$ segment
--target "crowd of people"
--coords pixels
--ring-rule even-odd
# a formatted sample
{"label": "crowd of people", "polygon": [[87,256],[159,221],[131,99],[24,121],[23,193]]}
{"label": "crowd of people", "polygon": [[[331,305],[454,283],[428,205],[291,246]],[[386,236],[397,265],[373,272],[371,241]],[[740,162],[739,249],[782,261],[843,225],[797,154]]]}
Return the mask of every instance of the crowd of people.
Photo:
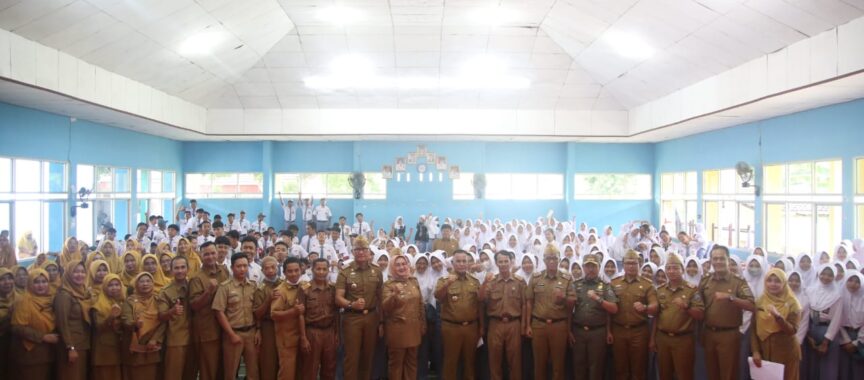
{"label": "crowd of people", "polygon": [[[411,229],[400,216],[387,229],[376,229],[359,212],[350,224],[344,216],[334,220],[325,200],[313,208],[311,198],[298,208],[281,198],[286,229],[277,232],[260,213],[254,222],[231,213],[224,219],[192,204],[173,225],[154,215],[121,241],[107,224],[93,246],[69,236],[59,253],[39,252],[28,266],[18,265],[18,256],[7,231],[0,233],[0,372],[22,379],[238,379],[426,379],[433,375],[440,379],[723,379],[749,378],[748,357],[760,368],[767,361],[784,364],[784,379],[860,379],[864,370],[864,292],[861,288],[864,243],[845,240],[832,251],[773,257],[758,247],[744,261],[724,246],[711,243],[699,232],[671,234],[642,220],[600,229],[557,219],[550,213],[533,221],[452,219],[423,214]],[[23,249],[35,249],[35,245],[25,240]]]}

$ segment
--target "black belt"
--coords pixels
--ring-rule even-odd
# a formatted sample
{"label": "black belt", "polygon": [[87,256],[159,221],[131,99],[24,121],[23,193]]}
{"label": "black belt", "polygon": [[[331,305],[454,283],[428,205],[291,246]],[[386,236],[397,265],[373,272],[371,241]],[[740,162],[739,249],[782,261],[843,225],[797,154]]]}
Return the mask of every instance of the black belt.
{"label": "black belt", "polygon": [[232,330],[236,332],[246,332],[256,328],[256,326],[255,325],[252,325],[248,326],[240,327],[236,328],[232,327]]}
{"label": "black belt", "polygon": [[470,325],[475,323],[476,321],[477,320],[465,321],[454,321],[450,320],[442,319],[443,322],[446,322],[452,324],[464,326]]}
{"label": "black belt", "polygon": [[546,319],[537,317],[532,315],[532,319],[535,320],[539,321],[546,324],[551,324],[559,322],[567,320],[565,319],[567,318],[555,319]]}
{"label": "black belt", "polygon": [[351,309],[345,309],[346,312],[351,313],[357,314],[361,314],[365,315],[375,311],[377,309],[374,307],[372,308],[359,310]]}
{"label": "black belt", "polygon": [[578,329],[581,329],[585,331],[589,331],[594,330],[601,328],[605,328],[606,326],[605,324],[601,325],[591,326],[576,324],[572,325]]}
{"label": "black belt", "polygon": [[490,320],[495,320],[504,323],[509,323],[507,322],[517,321],[521,319],[521,316],[489,316]]}
{"label": "black belt", "polygon": [[626,329],[631,329],[641,327],[647,324],[646,323],[645,321],[635,324],[623,324],[616,322],[613,321],[616,326],[622,327]]}
{"label": "black belt", "polygon": [[734,330],[738,330],[740,328],[736,326],[734,327],[725,327],[711,326],[707,326],[706,324],[705,328],[713,332],[718,332]]}
{"label": "black belt", "polygon": [[681,332],[666,331],[658,329],[658,331],[667,336],[671,337],[684,336],[690,335],[694,332],[690,331],[679,331]]}

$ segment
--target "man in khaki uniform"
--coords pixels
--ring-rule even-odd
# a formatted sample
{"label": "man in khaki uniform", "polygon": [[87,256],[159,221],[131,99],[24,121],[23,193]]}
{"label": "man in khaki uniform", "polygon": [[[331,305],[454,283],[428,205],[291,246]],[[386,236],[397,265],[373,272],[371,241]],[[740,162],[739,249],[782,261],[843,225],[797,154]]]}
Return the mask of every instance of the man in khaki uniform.
{"label": "man in khaki uniform", "polygon": [[568,307],[568,297],[572,299],[573,293],[570,289],[570,274],[558,271],[560,251],[554,246],[550,244],[545,249],[543,259],[547,269],[533,275],[525,291],[526,305],[526,314],[530,316],[531,320],[526,329],[526,336],[532,339],[532,348],[534,359],[534,379],[547,379],[547,363],[552,362],[552,380],[563,380],[565,375],[565,356],[568,335],[567,330],[569,323],[571,308]]}
{"label": "man in khaki uniform", "polygon": [[433,249],[430,251],[441,250],[446,252],[445,257],[451,257],[458,248],[458,240],[452,237],[452,227],[448,224],[444,224],[441,228],[441,232],[442,236],[440,239],[436,239],[433,244]]}
{"label": "man in khaki uniform", "polygon": [[573,312],[570,338],[570,342],[573,347],[573,364],[575,379],[602,380],[604,375],[607,341],[611,339],[611,331],[609,325],[610,316],[618,312],[618,300],[610,286],[599,278],[599,263],[596,255],[588,254],[583,257],[583,279],[576,281],[572,287],[574,292],[573,298],[575,307]]}
{"label": "man in khaki uniform", "polygon": [[163,380],[181,380],[195,377],[195,370],[186,359],[191,353],[189,349],[191,341],[188,282],[186,278],[188,270],[187,264],[188,260],[182,256],[172,258],[171,265],[174,281],[161,291],[157,298],[157,304],[160,322],[167,323],[166,349],[163,366]]}
{"label": "man in khaki uniform", "polygon": [[483,321],[479,295],[480,281],[468,274],[468,253],[463,250],[456,250],[453,254],[452,263],[454,273],[438,279],[434,294],[440,305],[441,326],[444,351],[442,379],[457,379],[457,370],[461,358],[463,369],[462,380],[471,380],[475,379],[475,361],[477,345],[483,330]]}
{"label": "man in khaki uniform", "polygon": [[303,364],[301,369],[303,373],[303,379],[317,379],[320,373],[320,380],[335,380],[337,349],[340,344],[337,330],[338,316],[338,310],[335,297],[335,286],[327,281],[329,266],[327,259],[319,258],[312,263],[313,273],[313,281],[309,283],[304,283],[301,287],[304,293],[305,305],[304,320],[306,324],[306,336],[301,338]]}
{"label": "man in khaki uniform", "polygon": [[650,332],[648,328],[648,316],[656,314],[658,305],[656,291],[652,281],[641,276],[639,272],[639,254],[633,250],[628,250],[623,257],[624,276],[616,278],[611,281],[611,286],[618,299],[618,312],[612,317],[613,355],[616,378],[620,380],[643,380],[647,374],[648,346],[650,338]]}
{"label": "man in khaki uniform", "polygon": [[372,362],[379,331],[384,329],[380,326],[381,318],[378,308],[383,284],[383,276],[379,268],[371,262],[371,254],[368,241],[362,236],[354,240],[353,247],[354,261],[338,274],[336,286],[336,300],[338,305],[346,310],[343,316],[343,330],[345,359],[343,367],[344,379],[349,380],[367,379],[371,378]]}
{"label": "man in khaki uniform", "polygon": [[509,251],[500,251],[493,256],[500,272],[496,275],[489,273],[481,288],[480,297],[485,303],[486,315],[489,319],[488,338],[487,342],[489,353],[490,376],[492,380],[500,380],[504,378],[502,360],[506,360],[510,380],[520,380],[522,373],[521,337],[527,326],[528,314],[525,310],[525,281],[517,275],[511,274],[512,264]]}
{"label": "man in khaki uniform", "polygon": [[700,282],[699,291],[700,296],[705,303],[703,339],[705,354],[706,369],[710,380],[735,380],[739,371],[739,361],[741,342],[739,330],[742,320],[743,310],[755,311],[754,298],[746,280],[730,272],[729,267],[729,250],[725,246],[715,245],[709,254],[714,272],[704,277]]}
{"label": "man in khaki uniform", "polygon": [[661,380],[670,380],[674,378],[681,380],[694,380],[694,351],[695,339],[693,334],[694,326],[694,320],[701,320],[704,315],[704,305],[696,286],[684,281],[683,276],[684,266],[679,256],[673,253],[667,257],[666,270],[668,282],[657,290],[659,309],[649,346],[658,352],[659,371]]}
{"label": "man in khaki uniform", "polygon": [[223,264],[217,261],[216,245],[211,242],[205,242],[200,249],[203,264],[203,268],[197,272],[190,281],[189,288],[190,305],[193,311],[191,327],[193,331],[194,349],[197,355],[200,380],[214,380],[224,377],[220,364],[221,350],[221,330],[214,312],[211,307],[213,299],[219,284],[229,279],[229,273]]}
{"label": "man in khaki uniform", "polygon": [[271,305],[271,314],[275,323],[276,339],[279,361],[278,380],[295,379],[298,375],[297,359],[301,336],[305,336],[305,324],[303,318],[305,310],[300,280],[301,274],[300,259],[295,257],[287,257],[283,265],[283,272],[285,276],[285,280],[277,289],[278,296]]}
{"label": "man in khaki uniform", "polygon": [[261,345],[259,349],[259,369],[261,380],[276,380],[279,368],[279,363],[277,351],[276,334],[274,322],[271,316],[271,306],[274,300],[280,297],[277,289],[283,282],[279,277],[279,264],[276,258],[270,256],[262,258],[262,271],[264,275],[263,281],[258,288],[255,298],[255,317],[259,322],[261,334]]}
{"label": "man in khaki uniform", "polygon": [[212,308],[216,313],[216,317],[223,331],[223,365],[226,380],[235,380],[242,355],[246,370],[246,380],[259,380],[257,348],[260,342],[260,334],[253,312],[253,300],[257,288],[254,283],[247,279],[248,263],[248,257],[243,253],[235,253],[231,258],[232,278],[219,285],[213,300]]}

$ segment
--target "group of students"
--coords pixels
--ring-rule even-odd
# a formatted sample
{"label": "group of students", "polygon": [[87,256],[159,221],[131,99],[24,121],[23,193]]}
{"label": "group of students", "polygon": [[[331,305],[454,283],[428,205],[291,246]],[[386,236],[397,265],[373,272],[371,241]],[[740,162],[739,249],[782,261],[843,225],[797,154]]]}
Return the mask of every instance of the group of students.
{"label": "group of students", "polygon": [[[607,225],[600,237],[595,229],[546,216],[533,223],[445,219],[442,226],[428,224],[438,219],[427,215],[417,222],[430,230],[432,241],[421,249],[397,229],[356,234],[344,245],[338,229],[315,235],[316,249],[297,249],[298,237],[288,231],[268,250],[251,233],[236,239],[225,236],[192,240],[179,236],[175,247],[164,240],[151,249],[130,236],[119,248],[113,239],[105,239],[94,250],[70,237],[55,260],[41,253],[29,267],[18,266],[7,234],[0,234],[0,373],[14,373],[21,379],[236,379],[241,374],[248,379],[426,379],[434,372],[441,379],[510,378],[728,379],[749,378],[747,359],[783,363],[785,379],[854,379],[864,372],[864,293],[861,287],[860,244],[845,241],[831,253],[782,257],[771,264],[761,248],[742,262],[725,247],[679,233],[677,242],[643,222],[627,223],[616,236]],[[318,226],[311,224],[303,238],[311,240]]]}

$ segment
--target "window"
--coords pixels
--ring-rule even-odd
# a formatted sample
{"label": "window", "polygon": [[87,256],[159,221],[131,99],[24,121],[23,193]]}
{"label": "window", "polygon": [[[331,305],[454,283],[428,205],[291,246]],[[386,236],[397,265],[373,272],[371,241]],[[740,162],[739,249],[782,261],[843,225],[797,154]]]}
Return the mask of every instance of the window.
{"label": "window", "polygon": [[648,200],[652,199],[652,183],[650,174],[576,174],[574,184],[574,199],[599,200],[625,199],[638,200]]}
{"label": "window", "polygon": [[186,173],[186,198],[191,199],[222,198],[261,198],[263,195],[263,173]]}
{"label": "window", "polygon": [[[797,254],[804,252],[830,251],[840,242],[842,234],[842,160],[824,160],[766,165],[763,170],[765,174],[765,241],[767,251],[785,254]],[[856,215],[862,212],[856,206]],[[859,187],[856,183],[856,194]]]}
{"label": "window", "polygon": [[148,215],[162,216],[168,222],[175,219],[174,211],[175,187],[175,172],[144,169],[138,169],[136,179],[137,188],[138,207],[136,220],[139,222],[147,222]]}
{"label": "window", "polygon": [[697,215],[697,176],[695,171],[691,172],[667,173],[661,174],[661,225],[674,236],[679,232],[682,231],[692,234],[694,232]]}
{"label": "window", "polygon": [[704,203],[703,214],[707,237],[711,241],[731,247],[744,248],[752,248],[755,244],[755,194],[754,187],[743,187],[735,169],[725,169],[703,171],[703,199]]}
{"label": "window", "polygon": [[122,239],[130,230],[131,169],[118,167],[85,165],[77,165],[76,170],[77,189],[84,188],[94,190],[87,202],[88,208],[78,208],[76,212],[76,237],[90,243],[101,240],[104,233],[103,228],[108,222],[117,230],[117,239]]}
{"label": "window", "polygon": [[[294,198],[303,193],[304,198],[311,196],[315,198],[342,199],[351,199],[353,196],[353,190],[350,185],[349,179],[351,175],[350,173],[276,173],[274,182],[276,194],[281,192],[283,196]],[[367,188],[370,184],[369,177],[367,174]],[[386,197],[386,186],[383,193]]]}
{"label": "window", "polygon": [[[67,164],[60,162],[16,158],[0,157],[0,230],[9,230],[11,243],[16,246],[19,239],[29,232],[36,244],[36,253],[61,250],[65,236],[66,215],[68,211],[66,186]],[[16,249],[20,259],[36,256],[33,254],[23,254]]]}
{"label": "window", "polygon": [[364,189],[363,199],[387,199],[387,181],[383,177],[382,173],[377,172],[375,173],[365,173],[366,183]]}
{"label": "window", "polygon": [[[538,199],[547,200],[564,199],[563,188],[564,188],[563,175],[557,174],[504,173],[491,173],[486,175],[485,198],[495,200],[534,200]],[[475,199],[473,182],[475,174],[462,172],[459,179],[453,180],[453,199],[466,200]]]}
{"label": "window", "polygon": [[857,158],[855,161],[855,194],[854,199],[856,214],[856,232],[855,236],[860,237],[864,236],[864,158]]}

